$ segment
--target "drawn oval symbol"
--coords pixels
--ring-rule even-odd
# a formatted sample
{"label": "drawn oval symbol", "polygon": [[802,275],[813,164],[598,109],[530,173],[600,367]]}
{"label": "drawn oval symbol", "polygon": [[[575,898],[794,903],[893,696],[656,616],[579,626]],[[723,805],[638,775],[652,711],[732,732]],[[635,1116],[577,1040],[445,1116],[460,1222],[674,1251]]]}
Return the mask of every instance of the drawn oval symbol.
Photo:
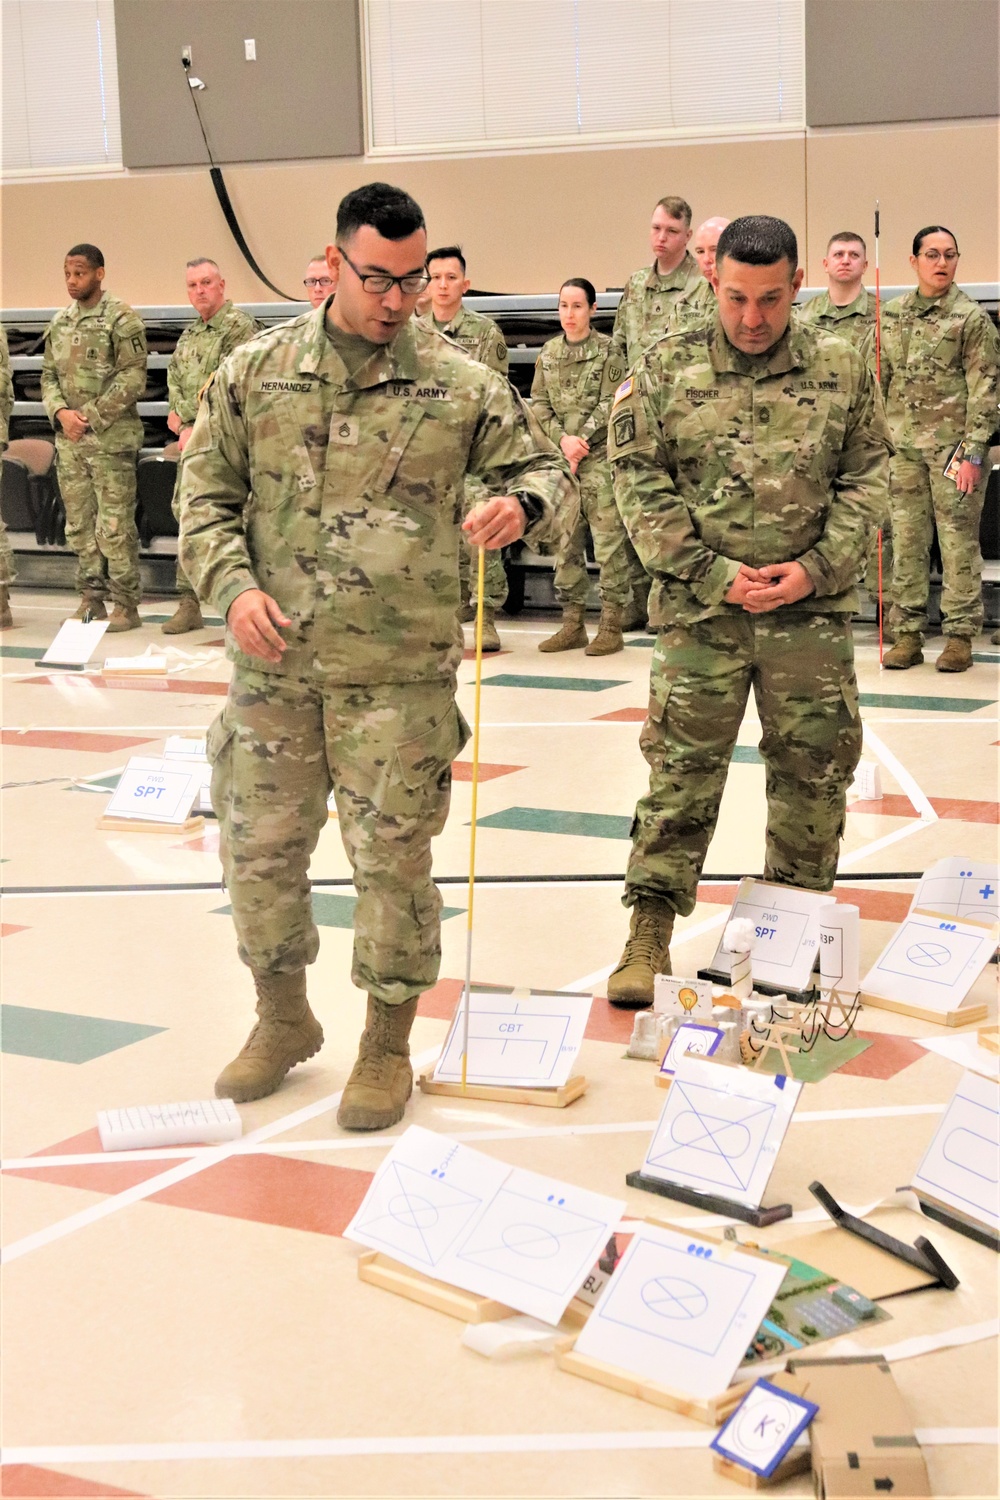
{"label": "drawn oval symbol", "polygon": [[738,1159],[748,1150],[751,1140],[750,1133],[744,1124],[685,1109],[670,1124],[671,1137],[675,1144],[729,1159]]}
{"label": "drawn oval symbol", "polygon": [[419,1196],[399,1194],[392,1198],[388,1205],[388,1213],[397,1222],[405,1227],[420,1229],[432,1228],[439,1220],[439,1209],[430,1201]]}
{"label": "drawn oval symbol", "polygon": [[921,942],[910,947],[907,951],[907,957],[916,967],[925,968],[935,968],[944,967],[952,958],[951,950],[942,944],[927,942]]}
{"label": "drawn oval symbol", "polygon": [[949,1163],[978,1177],[987,1182],[995,1185],[998,1180],[998,1163],[996,1142],[965,1127],[957,1127],[948,1134],[942,1146],[942,1154]]}
{"label": "drawn oval symbol", "polygon": [[652,1313],[676,1321],[690,1320],[700,1317],[708,1308],[708,1298],[702,1290],[694,1284],[681,1278],[662,1276],[652,1279],[644,1284],[641,1290],[641,1298]]}
{"label": "drawn oval symbol", "polygon": [[523,1223],[505,1226],[500,1234],[504,1246],[515,1254],[533,1259],[543,1259],[550,1258],[558,1254],[560,1246],[559,1238],[547,1230],[537,1225]]}

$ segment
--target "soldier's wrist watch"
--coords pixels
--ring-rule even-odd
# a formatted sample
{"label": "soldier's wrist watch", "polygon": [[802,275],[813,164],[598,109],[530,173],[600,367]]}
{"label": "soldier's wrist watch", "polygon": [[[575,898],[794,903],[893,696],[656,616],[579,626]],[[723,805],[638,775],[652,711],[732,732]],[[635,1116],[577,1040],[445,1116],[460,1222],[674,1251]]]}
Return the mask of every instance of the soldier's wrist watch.
{"label": "soldier's wrist watch", "polygon": [[514,497],[518,500],[525,514],[526,522],[526,527],[530,527],[541,519],[544,513],[544,508],[541,501],[534,495],[524,492],[514,492]]}

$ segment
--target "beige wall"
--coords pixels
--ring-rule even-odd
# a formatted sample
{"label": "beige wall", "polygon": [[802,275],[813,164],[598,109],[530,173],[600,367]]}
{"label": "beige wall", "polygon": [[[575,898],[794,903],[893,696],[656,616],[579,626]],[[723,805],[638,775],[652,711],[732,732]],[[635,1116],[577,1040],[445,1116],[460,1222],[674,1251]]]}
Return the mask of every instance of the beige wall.
{"label": "beige wall", "polygon": [[[945,222],[956,229],[963,253],[960,279],[969,282],[997,280],[997,130],[995,121],[818,132],[797,138],[420,161],[333,161],[227,167],[225,177],[248,240],[264,270],[288,293],[298,294],[306,258],[331,237],[337,200],[360,182],[381,176],[410,190],[425,208],[431,241],[464,243],[474,285],[508,293],[553,291],[567,275],[588,275],[599,288],[620,284],[647,256],[648,211],[662,193],[680,193],[692,202],[696,218],[764,211],[789,219],[799,236],[809,285],[820,284],[826,237],[837,228],[870,231],[875,197],[882,201],[882,282],[909,282],[908,239],[925,222]],[[60,267],[66,250],[76,240],[96,241],[108,259],[108,287],[139,305],[183,302],[183,263],[197,252],[220,260],[236,301],[275,300],[244,265],[223,221],[205,169],[130,174],[124,177],[10,184],[3,189],[2,306],[59,306],[65,299]]]}

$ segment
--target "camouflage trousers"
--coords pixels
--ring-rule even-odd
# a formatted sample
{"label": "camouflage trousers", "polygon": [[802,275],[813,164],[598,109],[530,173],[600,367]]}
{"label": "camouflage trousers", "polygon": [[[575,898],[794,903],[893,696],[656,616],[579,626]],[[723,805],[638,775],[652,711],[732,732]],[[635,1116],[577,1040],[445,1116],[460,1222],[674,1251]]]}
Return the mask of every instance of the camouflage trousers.
{"label": "camouflage trousers", "polygon": [[136,608],[141,599],[136,518],[136,452],[109,453],[56,436],[58,482],[66,512],[66,539],[77,556],[76,590],[91,593],[103,599],[110,595],[113,604]]}
{"label": "camouflage trousers", "polygon": [[[188,596],[195,597],[195,591],[187,577],[178,554],[175,571],[175,586],[180,597]],[[172,512],[176,520],[180,522],[180,507],[179,502],[181,475],[181,466],[178,462],[174,489],[171,504]]]}
{"label": "camouflage trousers", "polygon": [[[500,609],[506,601],[508,593],[508,584],[500,550],[488,549],[485,556],[484,604],[495,611]],[[478,564],[470,547],[466,544],[463,533],[459,547],[459,573],[462,602],[475,602],[477,596]],[[466,517],[474,506],[490,497],[484,486],[476,480],[466,480],[463,513]]]}
{"label": "camouflage trousers", "polygon": [[602,603],[620,608],[627,606],[631,587],[629,564],[626,550],[628,537],[615,501],[609,466],[605,459],[590,464],[585,460],[579,469],[580,509],[578,522],[557,555],[555,566],[555,592],[562,605],[586,606],[589,592],[589,579],[586,566],[586,543],[588,527],[593,540],[594,554],[599,567],[599,590]]}
{"label": "camouflage trousers", "polygon": [[982,597],[982,560],[979,544],[979,530],[985,490],[981,483],[971,495],[963,493],[942,473],[951,450],[922,454],[898,451],[890,463],[890,484],[894,546],[891,626],[896,635],[910,633],[921,636],[926,626],[930,584],[930,551],[936,522],[942,561],[941,615],[944,635],[970,639],[982,629],[984,615]]}
{"label": "camouflage trousers", "polygon": [[310,897],[309,860],[328,819],[327,798],[334,793],[341,837],[352,868],[357,900],[354,912],[353,983],[389,1005],[405,1002],[435,984],[439,973],[441,897],[431,878],[431,839],[443,830],[450,802],[451,764],[469,736],[455,702],[453,684],[435,682],[348,687],[236,667],[225,706],[208,731],[212,802],[220,824],[220,852],[242,960],[258,973],[295,972],[316,959],[319,943]]}
{"label": "camouflage trousers", "polygon": [[734,747],[752,687],[762,728],[760,751],[766,766],[767,822],[764,879],[824,891],[832,887],[845,820],[846,792],[861,754],[862,737],[849,617],[790,611],[787,607],[758,617],[737,609],[689,626],[661,629],[652,662],[648,716],[639,743],[650,770],[649,793],[637,803],[623,904],[629,906],[646,893],[663,899],[679,914],[688,915],[695,906],[698,880],[716,823]]}
{"label": "camouflage trousers", "polygon": [[13,582],[16,575],[14,567],[12,550],[7,530],[1,518],[0,521],[0,586],[8,586]]}

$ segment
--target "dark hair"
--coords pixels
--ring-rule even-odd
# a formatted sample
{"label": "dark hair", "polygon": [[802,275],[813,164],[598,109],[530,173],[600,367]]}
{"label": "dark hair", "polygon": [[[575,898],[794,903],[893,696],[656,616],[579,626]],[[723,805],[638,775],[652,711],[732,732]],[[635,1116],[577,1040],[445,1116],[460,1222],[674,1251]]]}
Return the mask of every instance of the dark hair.
{"label": "dark hair", "polygon": [[955,234],[949,229],[942,225],[929,225],[921,229],[914,237],[912,244],[912,253],[915,257],[920,253],[924,239],[929,236],[936,233],[946,233],[952,238],[957,253],[959,248]]}
{"label": "dark hair", "polygon": [[566,280],[560,287],[560,293],[567,287],[574,287],[580,289],[584,292],[587,299],[588,306],[592,308],[596,305],[597,297],[595,287],[587,278],[575,277]]}
{"label": "dark hair", "polygon": [[864,238],[858,233],[851,231],[841,231],[831,235],[826,247],[828,252],[833,243],[837,242],[850,243],[856,243],[860,244],[865,255],[867,258],[867,247]]}
{"label": "dark hair", "polygon": [[797,240],[792,228],[783,220],[765,215],[751,215],[734,219],[721,233],[716,252],[717,266],[727,257],[744,264],[763,266],[769,266],[782,259],[787,259],[793,272],[798,266]]}
{"label": "dark hair", "polygon": [[692,218],[692,210],[689,204],[680,196],[668,195],[658,200],[654,208],[662,207],[670,217],[684,221],[687,227],[690,227]]}
{"label": "dark hair", "polygon": [[79,243],[66,252],[66,259],[76,256],[84,258],[93,269],[102,268],[106,265],[102,251],[94,245],[89,243]]}
{"label": "dark hair", "polygon": [[455,259],[459,261],[464,276],[466,272],[466,261],[461,248],[455,244],[438,248],[428,253],[425,264],[429,267],[432,261],[442,259]]}
{"label": "dark hair", "polygon": [[412,197],[401,189],[382,182],[375,182],[364,185],[345,196],[337,207],[336,240],[340,244],[350,239],[356,230],[366,225],[373,227],[385,240],[400,241],[426,226],[421,208]]}

